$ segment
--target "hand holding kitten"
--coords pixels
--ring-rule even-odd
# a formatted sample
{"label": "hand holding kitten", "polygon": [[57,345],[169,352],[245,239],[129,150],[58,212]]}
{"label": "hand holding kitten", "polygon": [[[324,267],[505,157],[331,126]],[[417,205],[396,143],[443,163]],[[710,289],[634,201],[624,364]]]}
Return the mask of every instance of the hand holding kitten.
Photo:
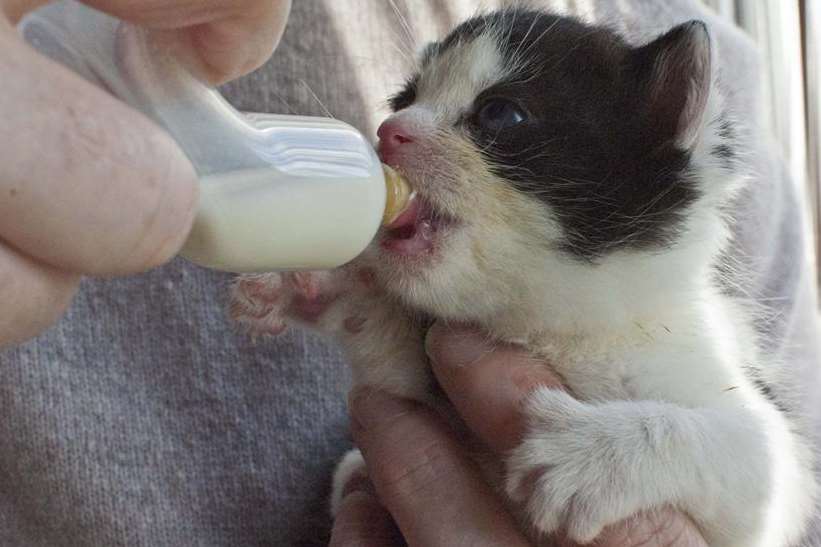
{"label": "hand holding kitten", "polygon": [[[363,546],[423,545],[432,547],[459,544],[525,546],[531,544],[517,531],[514,519],[507,512],[501,500],[492,492],[450,430],[429,411],[413,403],[398,400],[370,391],[361,391],[352,398],[352,430],[368,464],[368,472],[375,485],[376,492],[364,481],[352,481],[338,513],[331,545],[335,547]],[[471,430],[497,453],[506,453],[520,443],[525,427],[519,407],[528,394],[537,387],[560,388],[559,379],[530,356],[514,348],[491,349],[484,344],[482,336],[470,331],[449,331],[437,324],[428,336],[428,348],[438,380]],[[664,545],[674,547],[706,547],[697,529],[687,517],[671,510],[661,510],[610,527],[596,540],[597,547],[627,547]],[[570,543],[556,540],[559,547],[575,547]]]}

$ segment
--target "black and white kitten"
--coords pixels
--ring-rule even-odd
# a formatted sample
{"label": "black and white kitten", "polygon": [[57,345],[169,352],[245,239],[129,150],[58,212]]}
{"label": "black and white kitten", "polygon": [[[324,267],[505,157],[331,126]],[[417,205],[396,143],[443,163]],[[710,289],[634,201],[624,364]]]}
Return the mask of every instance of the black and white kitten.
{"label": "black and white kitten", "polygon": [[[573,541],[591,542],[605,526],[650,508],[671,505],[689,514],[712,547],[781,547],[793,545],[802,533],[816,497],[810,455],[789,419],[762,392],[759,379],[775,366],[759,348],[749,309],[723,292],[716,270],[731,234],[728,210],[745,177],[736,154],[735,131],[715,84],[714,57],[707,27],[696,21],[677,27],[643,47],[633,48],[611,31],[545,12],[512,8],[473,18],[424,50],[418,72],[392,101],[394,113],[379,129],[381,158],[408,178],[418,198],[354,263],[335,271],[245,276],[234,287],[233,314],[258,332],[278,333],[290,322],[335,335],[350,355],[355,380],[417,399],[430,401],[432,390],[422,339],[429,318],[479,325],[500,341],[517,343],[550,363],[572,393],[543,389],[533,394],[527,409],[533,425],[522,445],[509,456],[502,481],[515,506],[524,512],[538,540],[564,527]],[[536,476],[535,489],[519,487]],[[355,460],[348,457],[343,476]]]}

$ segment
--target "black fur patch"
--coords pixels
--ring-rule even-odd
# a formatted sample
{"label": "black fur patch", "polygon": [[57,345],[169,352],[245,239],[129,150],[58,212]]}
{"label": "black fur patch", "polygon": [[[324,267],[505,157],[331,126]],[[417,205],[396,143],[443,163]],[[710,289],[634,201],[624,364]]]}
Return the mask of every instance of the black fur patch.
{"label": "black fur patch", "polygon": [[721,117],[718,121],[718,127],[717,134],[723,141],[721,144],[714,146],[711,151],[712,155],[722,161],[725,167],[732,168],[735,166],[737,155],[735,147],[737,138],[735,129],[730,121]]}
{"label": "black fur patch", "polygon": [[733,148],[728,144],[721,144],[714,147],[712,151],[713,155],[719,158],[727,160],[732,160],[735,155]]}
{"label": "black fur patch", "polygon": [[[417,73],[408,79],[400,92],[389,98],[389,105],[394,113],[410,106],[416,101],[420,74]],[[423,50],[420,56],[420,65],[424,68],[430,61],[433,58],[441,52],[441,44],[438,42],[430,42]]]}
{"label": "black fur patch", "polygon": [[736,134],[735,130],[731,122],[727,119],[721,118],[718,128],[718,133],[724,140],[731,141],[735,140]]}
{"label": "black fur patch", "polygon": [[389,105],[393,112],[396,112],[412,105],[416,101],[418,84],[420,77],[418,73],[408,80],[401,91],[389,98]]}
{"label": "black fur patch", "polygon": [[785,414],[789,414],[792,412],[792,408],[782,398],[777,395],[776,390],[763,379],[762,378],[760,373],[755,367],[745,366],[744,371],[748,378],[752,381],[756,388],[776,409]]}
{"label": "black fur patch", "polygon": [[754,382],[760,393],[777,409],[781,412],[787,414],[791,414],[791,408],[778,398],[771,387],[762,380],[758,379],[754,380]]}
{"label": "black fur patch", "polygon": [[495,28],[509,28],[499,34],[508,39],[501,45],[511,64],[524,50],[529,67],[484,94],[504,97],[515,101],[530,113],[530,122],[501,134],[489,135],[473,130],[473,136],[501,175],[548,204],[561,223],[565,234],[562,250],[589,261],[620,248],[646,248],[668,245],[674,241],[686,207],[698,197],[697,183],[688,176],[689,154],[670,145],[665,146],[645,118],[642,91],[628,69],[631,50],[619,37],[607,29],[588,26],[576,20],[537,12],[508,11],[490,17]]}
{"label": "black fur patch", "polygon": [[[680,120],[661,120],[649,114],[647,76],[655,73],[653,51],[633,49],[609,29],[585,24],[575,19],[527,9],[508,9],[467,20],[433,49],[438,55],[491,29],[509,66],[519,67],[516,73],[476,97],[475,113],[488,98],[502,98],[514,102],[529,115],[526,123],[491,134],[483,131],[473,116],[468,116],[463,126],[498,174],[523,191],[548,204],[563,226],[565,236],[560,248],[576,258],[591,261],[622,248],[658,248],[674,243],[688,206],[699,197],[698,184],[690,172],[690,152],[676,148],[668,133]],[[731,154],[730,147],[715,150],[719,154]],[[676,32],[669,34],[669,41],[677,40]],[[677,32],[688,33],[686,25]]]}

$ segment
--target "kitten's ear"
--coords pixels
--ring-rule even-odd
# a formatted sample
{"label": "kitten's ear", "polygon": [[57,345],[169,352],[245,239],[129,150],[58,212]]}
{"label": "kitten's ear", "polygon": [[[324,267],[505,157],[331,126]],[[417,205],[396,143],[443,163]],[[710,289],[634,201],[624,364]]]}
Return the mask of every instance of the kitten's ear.
{"label": "kitten's ear", "polygon": [[648,120],[660,142],[672,142],[681,149],[688,150],[693,146],[702,127],[712,84],[712,52],[711,41],[706,25],[700,21],[691,21],[674,28],[654,41],[635,50],[631,57],[631,67],[638,80],[642,99],[646,105]]}

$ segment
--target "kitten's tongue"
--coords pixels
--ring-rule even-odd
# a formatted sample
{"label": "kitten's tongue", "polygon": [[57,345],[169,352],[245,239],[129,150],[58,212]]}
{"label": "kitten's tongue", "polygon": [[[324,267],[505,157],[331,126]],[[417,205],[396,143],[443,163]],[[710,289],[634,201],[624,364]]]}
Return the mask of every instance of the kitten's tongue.
{"label": "kitten's tongue", "polygon": [[433,247],[433,239],[436,229],[426,206],[418,199],[414,198],[409,205],[397,219],[386,227],[388,231],[382,242],[382,248],[394,253],[407,256],[416,256],[430,251]]}
{"label": "kitten's tongue", "polygon": [[392,232],[414,224],[419,216],[421,205],[416,196],[412,196],[405,210],[392,222],[385,226],[388,230]]}

